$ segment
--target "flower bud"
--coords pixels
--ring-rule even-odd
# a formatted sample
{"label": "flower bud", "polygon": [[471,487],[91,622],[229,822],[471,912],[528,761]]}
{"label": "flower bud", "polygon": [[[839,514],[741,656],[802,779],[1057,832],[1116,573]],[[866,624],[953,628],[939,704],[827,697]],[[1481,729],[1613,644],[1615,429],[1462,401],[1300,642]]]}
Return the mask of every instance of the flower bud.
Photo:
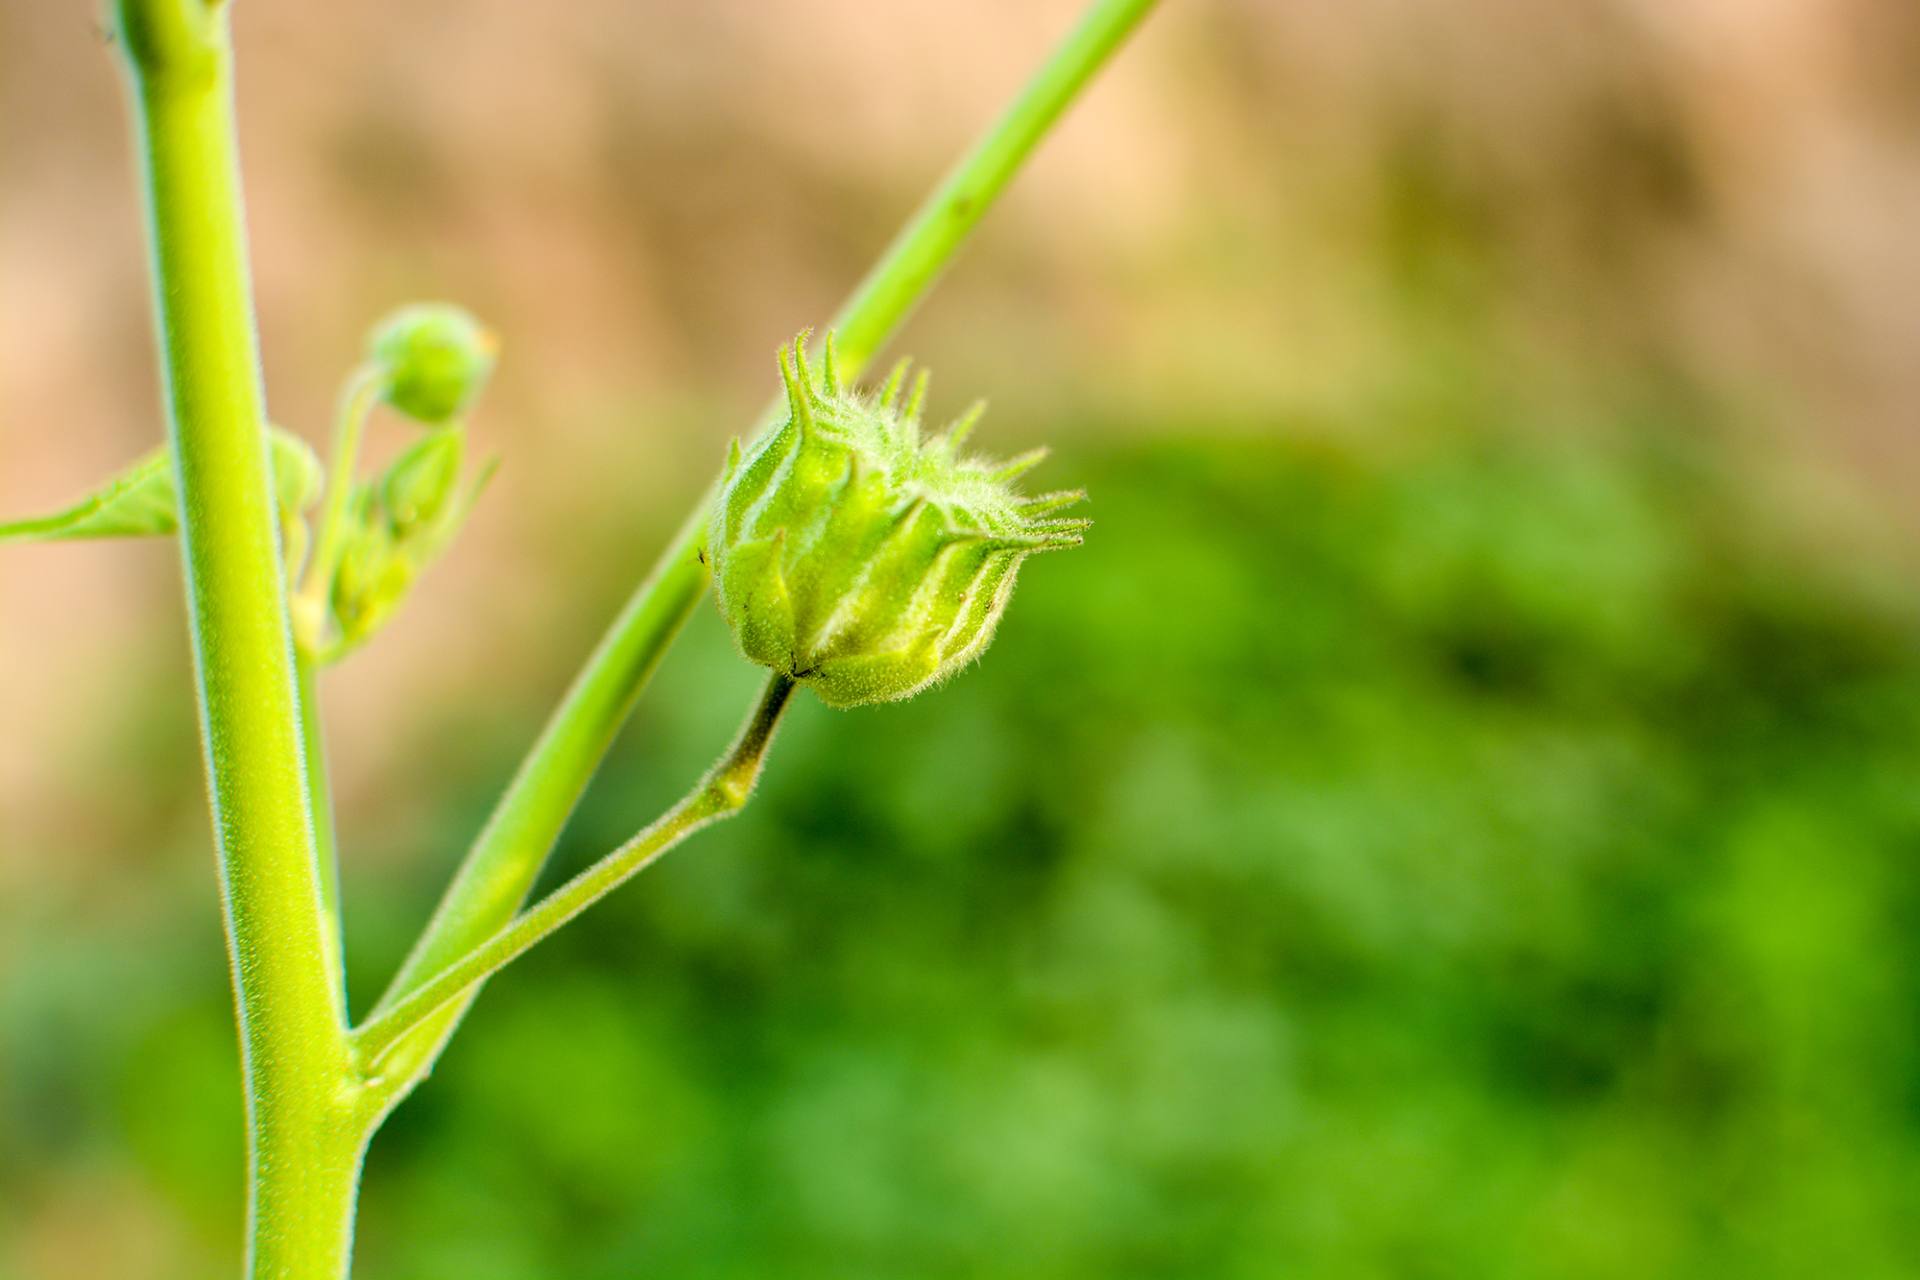
{"label": "flower bud", "polygon": [[1085,496],[1078,491],[1023,498],[1011,482],[1045,455],[1041,449],[1004,464],[959,454],[982,409],[978,405],[944,433],[922,440],[920,416],[927,380],[923,372],[903,407],[904,361],[876,396],[840,388],[830,333],[820,380],[808,368],[804,334],[779,355],[789,409],[787,420],[742,457],[736,445],[711,517],[708,547],[721,608],[745,656],[809,686],[828,704],[841,707],[906,698],[952,673],[984,650],[1011,594],[1018,568],[1031,553],[1077,545],[1088,521],[1050,515]]}
{"label": "flower bud", "polygon": [[369,355],[387,376],[385,398],[395,409],[422,422],[441,425],[458,415],[474,397],[491,372],[497,348],[497,340],[465,310],[448,304],[415,304],[400,308],[377,327],[370,341]]}
{"label": "flower bud", "polygon": [[406,596],[415,576],[417,567],[395,540],[372,492],[362,485],[356,496],[350,530],[334,577],[331,603],[345,645],[353,647],[369,637]]}

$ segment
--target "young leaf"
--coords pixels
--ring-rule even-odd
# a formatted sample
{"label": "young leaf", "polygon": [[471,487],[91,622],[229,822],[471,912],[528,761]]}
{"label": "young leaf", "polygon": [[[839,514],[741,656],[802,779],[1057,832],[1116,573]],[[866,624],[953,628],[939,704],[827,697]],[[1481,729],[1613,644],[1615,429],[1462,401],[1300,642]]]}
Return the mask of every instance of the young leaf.
{"label": "young leaf", "polygon": [[48,541],[169,534],[177,527],[177,508],[172,461],[163,447],[148,454],[81,501],[61,511],[40,517],[0,524],[0,541]]}
{"label": "young leaf", "polygon": [[[0,543],[15,541],[52,541],[168,535],[178,527],[176,486],[171,459],[164,445],[148,453],[84,499],[63,510],[40,517],[0,523]],[[277,493],[284,515],[295,515],[309,507],[318,493],[322,468],[316,456],[303,440],[276,426],[270,432]]]}

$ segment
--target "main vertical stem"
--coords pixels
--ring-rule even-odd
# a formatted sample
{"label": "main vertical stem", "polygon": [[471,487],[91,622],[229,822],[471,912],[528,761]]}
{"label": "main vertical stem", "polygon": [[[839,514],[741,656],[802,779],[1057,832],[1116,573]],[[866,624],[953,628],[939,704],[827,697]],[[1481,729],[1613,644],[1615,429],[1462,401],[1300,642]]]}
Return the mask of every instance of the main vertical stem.
{"label": "main vertical stem", "polygon": [[271,478],[237,172],[225,0],[120,0],[121,33],[131,69],[149,216],[156,306],[164,359],[170,437],[178,476],[193,646],[224,909],[241,1034],[250,1142],[249,1275],[332,1280],[346,1274],[358,1169],[367,1131],[350,1062],[317,865],[302,754],[301,721]]}

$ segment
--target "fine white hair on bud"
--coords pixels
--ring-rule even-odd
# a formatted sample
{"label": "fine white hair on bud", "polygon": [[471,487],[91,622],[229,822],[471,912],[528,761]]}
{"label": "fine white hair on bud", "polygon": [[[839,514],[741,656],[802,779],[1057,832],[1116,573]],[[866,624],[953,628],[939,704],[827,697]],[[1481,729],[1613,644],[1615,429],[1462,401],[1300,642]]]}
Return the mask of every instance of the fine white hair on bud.
{"label": "fine white hair on bud", "polygon": [[977,402],[945,431],[924,437],[921,423],[930,381],[924,369],[909,382],[910,362],[896,364],[876,393],[843,387],[833,334],[827,334],[817,376],[802,333],[778,354],[788,404],[784,422],[743,453],[735,442],[710,521],[708,548],[720,606],[745,656],[812,688],[828,704],[843,707],[907,698],[950,674],[984,651],[1007,604],[1021,563],[1031,554],[1078,545],[1089,521],[1054,514],[1086,498],[1082,489],[1024,496],[1012,482],[1047,456],[1041,448],[1002,463],[965,454],[961,449],[985,407]]}

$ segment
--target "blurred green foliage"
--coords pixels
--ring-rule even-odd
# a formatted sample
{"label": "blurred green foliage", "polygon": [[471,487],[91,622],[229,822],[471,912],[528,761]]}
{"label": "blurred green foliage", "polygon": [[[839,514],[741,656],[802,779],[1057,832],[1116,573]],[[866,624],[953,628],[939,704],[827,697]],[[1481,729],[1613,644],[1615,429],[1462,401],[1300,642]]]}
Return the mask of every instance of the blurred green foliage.
{"label": "blurred green foliage", "polygon": [[[1081,453],[1098,523],[1084,551],[1031,565],[995,648],[947,689],[895,708],[798,707],[750,813],[689,846],[494,983],[440,1069],[374,1143],[361,1234],[361,1275],[429,1280],[989,1277],[1140,1278],[1902,1277],[1920,1273],[1920,616],[1889,561],[1788,535],[1700,445],[1691,457],[1655,429],[1617,443],[1475,433],[1389,448],[1356,440],[1155,444]],[[41,1231],[56,1184],[142,1188],[181,1262],[141,1258],[159,1276],[227,1266],[238,1210],[237,1092],[211,916],[76,939],[19,917],[0,1006],[0,1233]],[[624,836],[722,744],[756,680],[705,609],[569,832],[556,876]],[[531,725],[478,707],[446,710],[422,736],[453,773],[434,808],[435,848],[459,846]],[[445,871],[440,861],[348,882],[358,972],[387,971]]]}

